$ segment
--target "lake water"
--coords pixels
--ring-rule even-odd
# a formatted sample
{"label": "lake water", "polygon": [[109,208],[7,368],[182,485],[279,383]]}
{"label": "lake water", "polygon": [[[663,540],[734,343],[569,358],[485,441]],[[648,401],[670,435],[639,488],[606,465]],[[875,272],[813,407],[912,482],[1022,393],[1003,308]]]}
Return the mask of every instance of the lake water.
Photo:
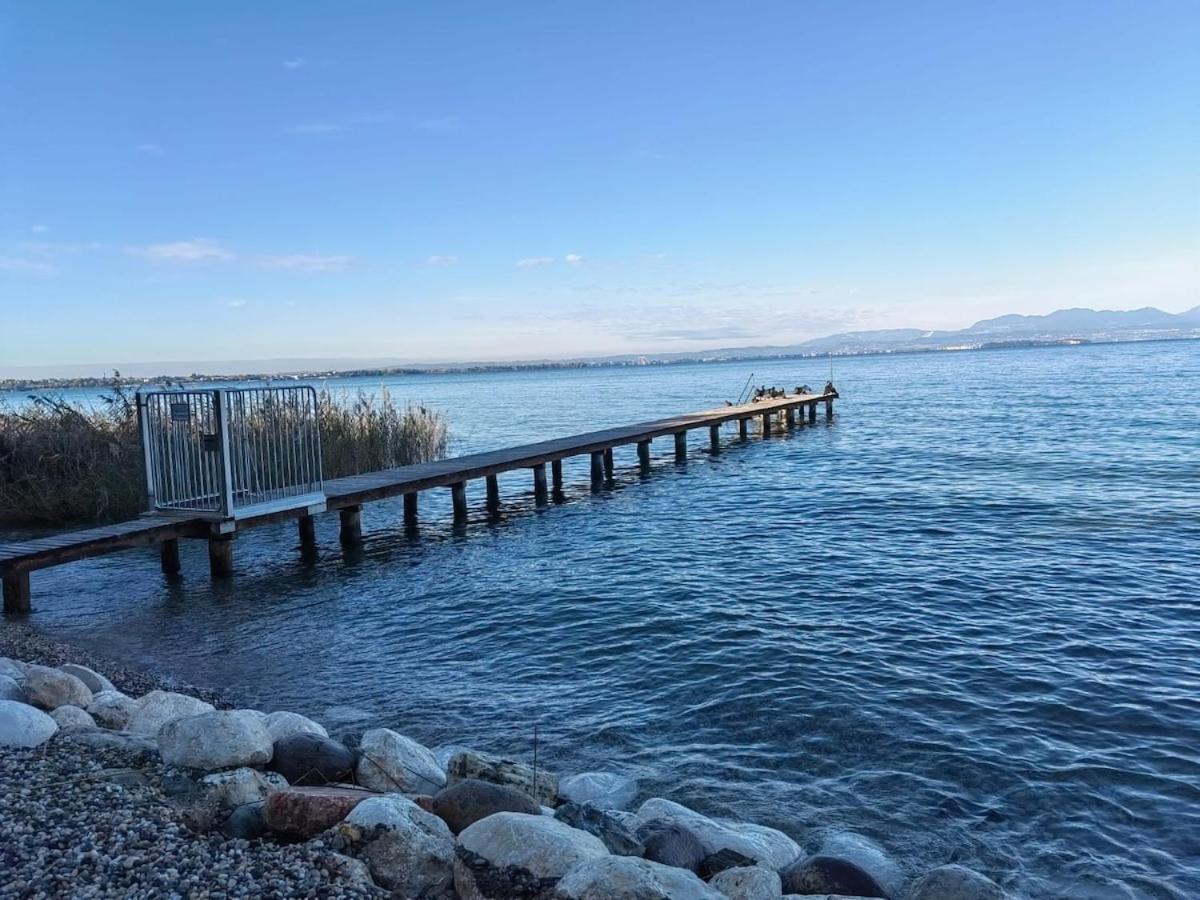
{"label": "lake water", "polygon": [[[183,580],[166,583],[151,551],[138,551],[35,574],[35,624],[52,636],[225,691],[257,707],[296,709],[321,719],[393,726],[432,746],[444,741],[528,756],[537,727],[541,760],[563,771],[610,768],[637,775],[644,787],[705,811],[778,826],[809,845],[826,829],[855,829],[884,843],[910,874],[953,860],[984,871],[1023,898],[1200,897],[1200,342],[1178,342],[836,360],[835,380],[842,394],[835,421],[765,440],[728,441],[721,455],[708,454],[706,433],[695,433],[686,465],[674,464],[670,440],[656,442],[653,473],[639,477],[633,447],[618,449],[616,488],[591,495],[585,458],[567,463],[568,503],[535,511],[528,473],[501,478],[507,504],[500,522],[485,521],[481,484],[470,485],[473,521],[463,535],[451,529],[448,491],[422,495],[422,533],[404,538],[398,501],[364,509],[365,550],[350,560],[338,548],[336,514],[319,519],[322,561],[306,567],[296,559],[294,525],[251,530],[236,543],[238,574],[230,584],[210,584],[202,544],[185,547]],[[756,382],[821,385],[829,373],[819,361],[393,378],[392,393],[445,410],[460,453],[706,408],[736,395],[751,369]]]}

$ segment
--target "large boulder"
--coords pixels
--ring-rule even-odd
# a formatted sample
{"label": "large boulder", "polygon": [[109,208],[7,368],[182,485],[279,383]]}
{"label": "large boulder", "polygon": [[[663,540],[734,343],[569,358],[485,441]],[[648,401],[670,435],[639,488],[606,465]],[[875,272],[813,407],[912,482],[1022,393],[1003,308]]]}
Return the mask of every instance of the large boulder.
{"label": "large boulder", "polygon": [[316,733],[300,731],[275,740],[270,767],[294,785],[316,785],[342,783],[352,779],[357,760],[356,754],[341,743]]}
{"label": "large boulder", "polygon": [[502,757],[464,749],[450,759],[447,769],[449,783],[470,779],[474,779],[513,787],[529,795],[541,804],[552,807],[558,803],[559,779],[553,773]]}
{"label": "large boulder", "polygon": [[604,809],[627,809],[636,797],[638,790],[638,782],[629,777],[607,772],[589,772],[560,778],[558,789],[561,801],[571,803],[586,803]]}
{"label": "large boulder", "polygon": [[19,683],[23,682],[27,666],[25,663],[5,657],[0,657],[0,674],[11,678]]}
{"label": "large boulder", "polygon": [[560,900],[725,900],[724,896],[707,885],[694,874],[685,870],[627,856],[609,856],[586,860],[571,868],[558,883],[554,896]]}
{"label": "large boulder", "polygon": [[44,709],[52,710],[65,705],[71,705],[86,709],[93,699],[92,691],[77,677],[58,669],[37,665],[29,665],[26,670],[23,688],[29,702]]}
{"label": "large boulder", "polygon": [[36,747],[46,742],[58,732],[59,726],[49,715],[25,703],[11,700],[0,700],[0,746],[15,747]]}
{"label": "large boulder", "polygon": [[104,676],[85,666],[70,663],[59,666],[60,670],[74,676],[84,683],[94,694],[99,692],[116,690],[115,686]]}
{"label": "large boulder", "polygon": [[359,747],[359,757],[356,772],[356,780],[360,785],[381,792],[434,793],[446,784],[446,777],[429,750],[415,741],[390,729],[382,728],[367,731],[362,737]]}
{"label": "large boulder", "polygon": [[637,838],[644,846],[643,856],[647,859],[661,864],[698,873],[706,856],[704,847],[699,838],[688,829],[678,824],[662,820],[653,820],[639,825],[636,834]]}
{"label": "large boulder", "polygon": [[208,774],[200,779],[199,784],[201,791],[209,796],[222,809],[227,810],[265,800],[269,794],[289,787],[288,782],[276,773],[264,772],[248,767],[242,767],[236,769]]}
{"label": "large boulder", "polygon": [[19,682],[15,679],[7,675],[0,674],[0,700],[5,700],[17,702],[26,702],[26,696]]}
{"label": "large boulder", "polygon": [[433,797],[433,812],[445,822],[453,833],[457,834],[478,820],[498,812],[515,812],[529,814],[540,814],[540,809],[537,803],[528,795],[514,788],[473,779],[467,779],[448,786]]}
{"label": "large boulder", "polygon": [[136,733],[156,736],[164,725],[175,720],[214,711],[215,707],[204,701],[179,693],[156,690],[148,693],[137,700],[133,714],[128,724],[128,730]]}
{"label": "large boulder", "polygon": [[804,895],[819,894],[849,895],[856,897],[883,898],[887,900],[895,900],[862,868],[850,861],[817,855],[798,861],[781,872],[783,888],[787,893]]}
{"label": "large boulder", "polygon": [[934,869],[922,876],[910,887],[908,895],[909,900],[1005,900],[1006,894],[996,883],[981,874],[962,866],[951,864]]}
{"label": "large boulder", "polygon": [[729,868],[715,875],[709,882],[710,886],[732,900],[780,900],[782,893],[782,883],[779,874],[773,870],[757,866]]}
{"label": "large boulder", "polygon": [[272,759],[273,745],[260,717],[246,710],[220,710],[171,721],[158,732],[157,742],[164,764],[206,770],[263,765]]}
{"label": "large boulder", "polygon": [[782,832],[765,826],[712,819],[671,801],[660,798],[653,798],[643,803],[637,813],[640,822],[665,821],[678,825],[693,833],[700,840],[707,856],[728,849],[740,854],[761,865],[779,871],[799,858],[802,851],[798,844]]}
{"label": "large boulder", "polygon": [[868,873],[888,897],[897,897],[902,893],[905,879],[901,869],[881,846],[865,836],[846,831],[827,834],[823,839],[818,850],[818,855],[849,861]]}
{"label": "large boulder", "polygon": [[453,897],[454,838],[446,824],[438,817],[423,810],[410,800],[397,793],[367,799],[357,805],[345,819],[345,823],[359,830],[368,840],[358,855],[367,863],[374,882],[404,897],[423,898]]}
{"label": "large boulder", "polygon": [[92,703],[87,707],[87,711],[99,726],[115,730],[124,730],[129,727],[137,707],[137,702],[119,691],[107,690],[95,694]]}
{"label": "large boulder", "polygon": [[72,728],[97,728],[96,722],[86,711],[75,706],[60,706],[49,713],[61,729]]}
{"label": "large boulder", "polygon": [[455,853],[454,882],[462,900],[542,900],[551,896],[561,877],[574,866],[587,860],[610,855],[602,842],[594,836],[572,828],[550,817],[509,812],[500,812],[474,823],[459,835]]}
{"label": "large boulder", "polygon": [[322,725],[310,719],[299,714],[285,711],[277,711],[265,715],[265,724],[273,742],[278,741],[293,734],[304,733],[316,734],[322,737],[328,737],[328,733]]}
{"label": "large boulder", "polygon": [[639,857],[644,855],[645,849],[629,820],[636,826],[636,818],[630,814],[596,807],[589,804],[569,803],[559,806],[554,812],[556,818],[568,825],[598,837],[612,854]]}
{"label": "large boulder", "polygon": [[272,792],[266,798],[264,810],[265,823],[269,829],[290,838],[306,840],[339,823],[361,802],[377,795],[372,792],[347,786],[327,786],[323,787],[294,787]]}

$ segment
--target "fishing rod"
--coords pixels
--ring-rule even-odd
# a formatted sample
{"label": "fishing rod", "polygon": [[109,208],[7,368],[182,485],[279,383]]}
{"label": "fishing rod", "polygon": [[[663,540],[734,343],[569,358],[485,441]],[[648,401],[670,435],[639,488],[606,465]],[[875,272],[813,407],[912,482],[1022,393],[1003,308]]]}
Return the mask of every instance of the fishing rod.
{"label": "fishing rod", "polygon": [[754,376],[754,372],[751,372],[743,388],[739,394],[737,401],[734,405],[739,405],[742,403],[743,397],[748,387],[749,387]]}

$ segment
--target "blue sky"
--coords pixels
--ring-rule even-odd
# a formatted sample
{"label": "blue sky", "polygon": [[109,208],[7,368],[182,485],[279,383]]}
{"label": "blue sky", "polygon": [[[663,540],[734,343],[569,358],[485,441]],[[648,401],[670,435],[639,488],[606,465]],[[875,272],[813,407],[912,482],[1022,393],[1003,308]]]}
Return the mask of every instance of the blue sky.
{"label": "blue sky", "polygon": [[1180,2],[399,3],[81,3],[0,1],[0,368],[140,361],[339,357],[439,360],[531,358],[788,342],[844,330],[895,326],[960,327],[987,316],[1076,306],[1188,308],[1200,299],[1200,3]]}

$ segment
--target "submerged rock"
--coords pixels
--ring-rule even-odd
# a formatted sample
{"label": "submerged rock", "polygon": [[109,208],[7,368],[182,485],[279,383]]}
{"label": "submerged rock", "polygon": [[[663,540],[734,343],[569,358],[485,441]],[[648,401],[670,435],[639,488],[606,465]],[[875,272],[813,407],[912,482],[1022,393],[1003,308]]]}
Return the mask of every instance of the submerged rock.
{"label": "submerged rock", "polygon": [[50,715],[61,728],[96,728],[97,726],[92,716],[82,709],[75,706],[60,706],[50,712]]}
{"label": "submerged rock", "polygon": [[434,793],[446,784],[446,777],[427,748],[413,740],[390,729],[381,728],[368,731],[361,738],[355,779],[362,786],[381,792]]}
{"label": "submerged rock", "polygon": [[831,894],[897,900],[885,893],[882,886],[872,878],[870,874],[852,862],[832,857],[813,856],[797,862],[781,872],[783,888],[786,892],[796,894]]}
{"label": "submerged rock", "polygon": [[22,702],[7,700],[0,700],[0,746],[17,747],[36,747],[46,742],[58,732],[59,727],[55,720],[42,711]]}
{"label": "submerged rock", "polygon": [[554,896],[560,900],[725,900],[724,896],[706,884],[691,872],[642,859],[625,856],[610,856],[588,860],[572,867],[558,883]]}
{"label": "submerged rock", "polygon": [[197,769],[212,770],[232,767],[262,765],[272,760],[273,746],[262,720],[248,710],[220,710],[171,721],[158,732],[157,741],[160,754],[165,764]]}
{"label": "submerged rock", "polygon": [[104,691],[116,691],[115,686],[104,676],[85,666],[71,663],[59,666],[60,670],[74,676],[84,683],[94,694]]}
{"label": "submerged rock", "polygon": [[558,802],[559,780],[557,776],[543,769],[534,770],[531,766],[506,758],[474,751],[465,750],[457,753],[451,758],[447,768],[449,783],[472,779],[513,787],[531,796],[539,803],[552,807]]}
{"label": "submerged rock", "polygon": [[95,694],[92,702],[86,709],[99,726],[114,730],[127,730],[138,707],[136,701],[120,692],[113,690],[105,690]]}
{"label": "submerged rock", "polygon": [[638,787],[637,781],[629,777],[607,772],[588,772],[561,778],[559,782],[559,795],[564,802],[587,803],[600,808],[625,810],[631,804],[637,795]]}
{"label": "submerged rock", "polygon": [[71,705],[84,709],[92,702],[93,694],[83,681],[73,675],[55,668],[37,665],[31,665],[26,668],[25,679],[22,687],[29,702],[44,709],[52,710],[65,705]]}
{"label": "submerged rock", "polygon": [[344,822],[362,831],[367,842],[360,852],[375,882],[403,897],[424,898],[454,897],[453,880],[454,838],[446,824],[438,817],[419,808],[415,803],[396,793],[365,800],[353,809]]}
{"label": "submerged rock", "polygon": [[962,866],[951,864],[934,869],[922,876],[911,886],[908,896],[909,900],[1005,900],[1006,894],[996,883],[981,874]]}
{"label": "submerged rock", "polygon": [[782,883],[778,872],[756,865],[725,869],[717,874],[710,880],[709,885],[731,900],[780,900],[782,893]]}
{"label": "submerged rock", "polygon": [[565,803],[557,808],[554,813],[556,818],[568,825],[598,837],[612,854],[639,857],[644,856],[645,848],[638,838],[634,829],[626,819],[634,818],[628,814],[621,815],[618,811],[602,809],[589,804]]}
{"label": "submerged rock", "polygon": [[903,889],[904,877],[900,868],[880,845],[865,836],[849,831],[829,834],[822,839],[817,855],[850,861],[869,874],[888,897],[899,897]]}
{"label": "submerged rock", "polygon": [[799,858],[802,851],[798,844],[782,832],[772,828],[748,823],[738,823],[712,819],[671,801],[660,798],[653,798],[643,803],[637,814],[640,821],[646,823],[658,820],[673,823],[685,828],[696,836],[703,846],[705,856],[724,850],[731,850],[766,867],[779,871]]}
{"label": "submerged rock", "polygon": [[324,737],[328,737],[328,733],[322,725],[306,717],[292,712],[282,711],[277,711],[265,715],[264,722],[273,743],[295,734],[304,733],[314,734]]}
{"label": "submerged rock", "polygon": [[371,792],[347,786],[326,786],[322,787],[293,787],[270,793],[266,799],[264,813],[267,827],[281,835],[305,840],[312,837],[342,821],[357,805],[367,799],[378,795]]}
{"label": "submerged rock", "polygon": [[275,741],[270,768],[295,785],[315,785],[341,783],[351,780],[357,761],[357,755],[342,743],[315,733],[297,732]]}
{"label": "submerged rock", "polygon": [[175,720],[214,711],[215,707],[208,703],[193,697],[173,692],[154,690],[135,701],[135,708],[128,725],[128,730],[137,733],[156,736],[164,725]]}
{"label": "submerged rock", "polygon": [[454,882],[462,900],[498,900],[546,898],[551,896],[560,878],[579,862],[610,855],[599,839],[546,816],[507,812],[500,812],[474,823],[459,835],[454,860]]}
{"label": "submerged rock", "polygon": [[433,812],[445,822],[453,833],[457,834],[478,820],[498,812],[514,812],[537,815],[540,811],[538,805],[526,794],[514,788],[468,778],[448,786],[434,796],[432,804]]}

